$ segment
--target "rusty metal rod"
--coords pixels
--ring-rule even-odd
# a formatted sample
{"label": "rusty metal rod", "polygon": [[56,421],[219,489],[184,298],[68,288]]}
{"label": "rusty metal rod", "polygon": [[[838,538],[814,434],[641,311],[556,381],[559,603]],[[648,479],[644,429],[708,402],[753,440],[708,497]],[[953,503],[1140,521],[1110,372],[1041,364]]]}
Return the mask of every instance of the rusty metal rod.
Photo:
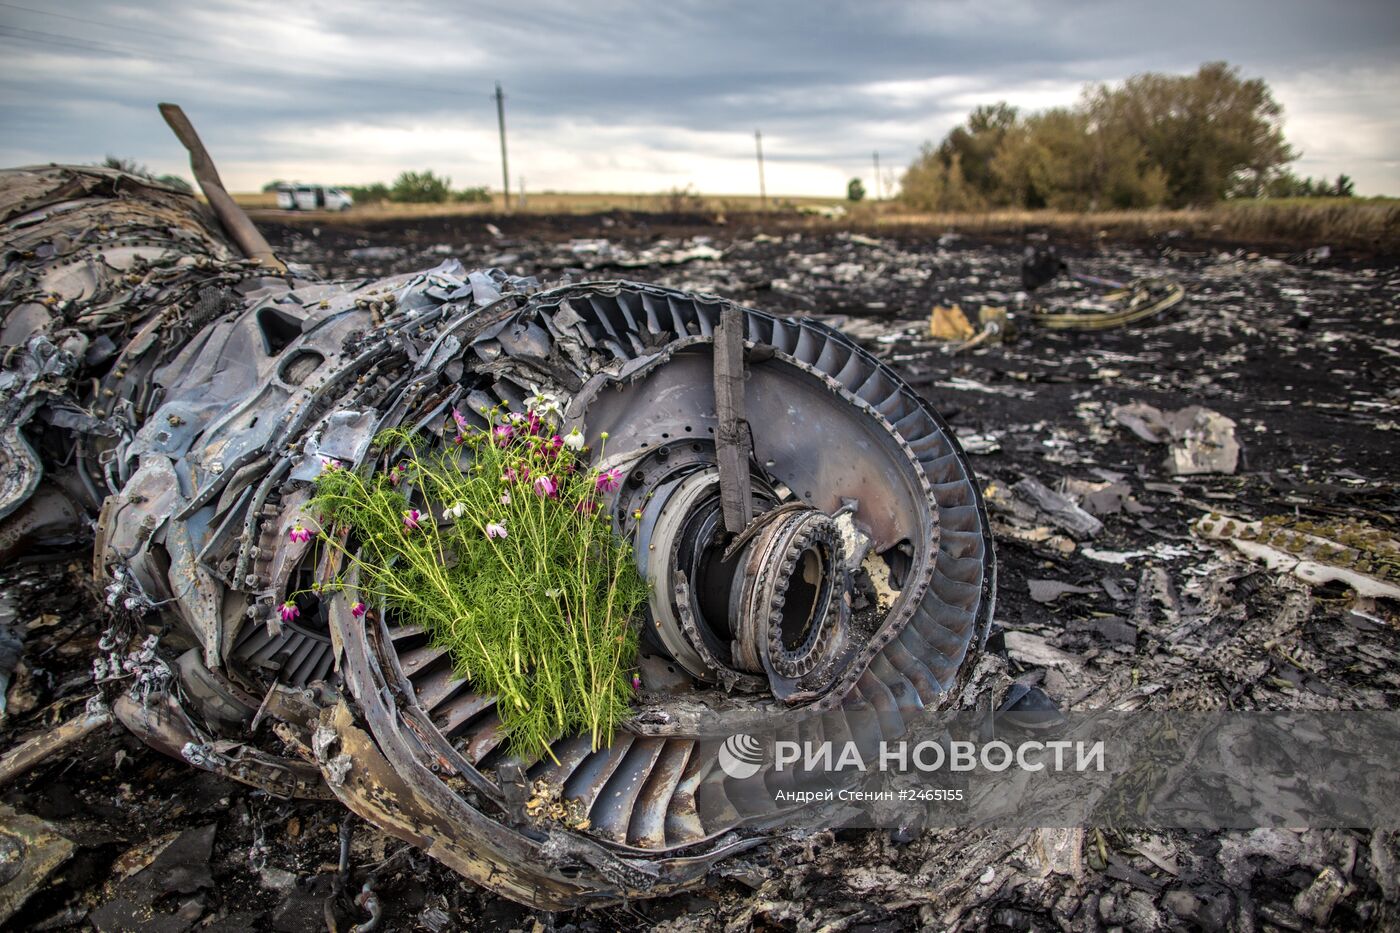
{"label": "rusty metal rod", "polygon": [[174,133],[190,154],[191,167],[197,181],[222,225],[244,254],[272,271],[286,273],[286,267],[275,255],[269,244],[242,209],[232,198],[223,186],[214,163],[188,118],[179,106],[171,103],[160,103],[158,107],[163,117]]}

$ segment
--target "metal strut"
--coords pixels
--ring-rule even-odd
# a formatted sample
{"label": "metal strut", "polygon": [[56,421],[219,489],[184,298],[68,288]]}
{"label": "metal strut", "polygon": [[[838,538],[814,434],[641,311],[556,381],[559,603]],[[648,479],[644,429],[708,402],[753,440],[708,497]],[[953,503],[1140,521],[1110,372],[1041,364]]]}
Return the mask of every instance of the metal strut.
{"label": "metal strut", "polygon": [[214,163],[188,118],[179,106],[171,103],[161,103],[158,110],[179,140],[189,152],[192,170],[211,207],[228,233],[247,257],[257,261],[265,268],[280,273],[286,273],[286,267],[275,255],[269,244],[242,209],[227,192],[222,183]]}
{"label": "metal strut", "polygon": [[739,534],[747,527],[753,515],[753,497],[749,465],[752,452],[752,439],[746,417],[744,390],[744,320],[739,308],[727,307],[722,310],[714,342],[714,384],[717,420],[716,445],[722,508],[725,527],[731,534]]}

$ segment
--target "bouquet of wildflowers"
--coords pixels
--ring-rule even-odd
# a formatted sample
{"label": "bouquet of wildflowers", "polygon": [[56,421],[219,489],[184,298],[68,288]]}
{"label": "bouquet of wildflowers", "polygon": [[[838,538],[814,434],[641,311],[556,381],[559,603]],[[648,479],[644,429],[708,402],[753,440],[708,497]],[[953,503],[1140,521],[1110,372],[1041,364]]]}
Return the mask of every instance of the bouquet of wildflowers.
{"label": "bouquet of wildflowers", "polygon": [[[564,437],[556,432],[557,401],[538,391],[525,412],[485,409],[486,427],[476,428],[454,410],[450,446],[431,454],[420,437],[392,430],[376,440],[382,449],[403,450],[404,457],[387,471],[367,475],[330,464],[318,479],[308,510],[326,547],[336,548],[359,573],[351,611],[361,617],[369,606],[383,607],[400,624],[417,624],[450,653],[457,673],[480,692],[494,695],[510,748],[524,754],[545,752],[550,741],[564,734],[587,732],[595,748],[609,741],[639,684],[633,668],[637,650],[636,618],[650,592],[634,563],[630,546],[613,533],[600,498],[618,487],[619,471],[588,468],[583,437],[576,429]],[[290,533],[311,535],[301,522]]]}

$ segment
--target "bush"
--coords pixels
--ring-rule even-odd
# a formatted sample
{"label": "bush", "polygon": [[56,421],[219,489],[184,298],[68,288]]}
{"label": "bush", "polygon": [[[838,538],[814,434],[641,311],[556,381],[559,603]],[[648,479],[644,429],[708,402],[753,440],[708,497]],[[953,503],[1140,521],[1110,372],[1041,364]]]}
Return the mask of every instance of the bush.
{"label": "bush", "polygon": [[463,189],[453,194],[453,200],[462,203],[488,203],[492,200],[490,190],[487,186],[478,186]]}
{"label": "bush", "polygon": [[848,182],[847,191],[847,200],[854,203],[859,202],[865,198],[866,190],[863,184],[859,178],[853,178]]}
{"label": "bush", "polygon": [[377,182],[368,185],[360,186],[341,186],[343,190],[349,193],[357,204],[362,205],[383,202],[390,199],[390,192],[388,186],[381,182]]}
{"label": "bush", "polygon": [[662,194],[662,201],[666,211],[673,214],[696,213],[706,209],[706,200],[697,192],[692,184],[688,184],[682,188],[674,187]]}
{"label": "bush", "polygon": [[402,203],[445,203],[451,195],[450,178],[436,176],[430,169],[422,172],[405,171],[398,176],[389,190],[389,200]]}

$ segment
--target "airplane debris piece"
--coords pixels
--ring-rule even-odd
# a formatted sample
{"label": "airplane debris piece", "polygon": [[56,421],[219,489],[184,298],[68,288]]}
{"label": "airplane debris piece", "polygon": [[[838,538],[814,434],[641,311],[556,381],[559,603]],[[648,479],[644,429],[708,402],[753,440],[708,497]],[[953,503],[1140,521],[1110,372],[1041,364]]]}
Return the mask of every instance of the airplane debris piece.
{"label": "airplane debris piece", "polygon": [[0,805],[0,924],[6,923],[24,904],[74,854],[74,844],[52,825],[32,815],[17,812],[8,806]]}
{"label": "airplane debris piece", "polygon": [[1112,409],[1112,418],[1144,440],[1156,444],[1168,444],[1169,450],[1165,465],[1170,474],[1181,476],[1216,473],[1233,474],[1238,466],[1240,446],[1235,433],[1236,423],[1231,419],[1202,406],[1191,406],[1172,412],[1166,412],[1141,402],[1117,406]]}
{"label": "airplane debris piece", "polygon": [[1400,599],[1400,542],[1380,529],[1363,525],[1332,524],[1301,521],[1287,517],[1272,517],[1257,521],[1243,521],[1212,513],[1199,518],[1193,527],[1198,534],[1208,539],[1227,542],[1246,556],[1261,561],[1271,569],[1292,574],[1314,587],[1334,582],[1345,584],[1361,596]]}
{"label": "airplane debris piece", "polygon": [[976,332],[962,309],[956,305],[948,306],[938,305],[933,308],[930,319],[930,334],[934,339],[944,341],[965,341],[971,338]]}
{"label": "airplane debris piece", "polygon": [[83,713],[43,733],[30,738],[0,756],[0,788],[4,786],[49,757],[80,741],[92,733],[111,724],[113,720],[111,713],[102,702],[90,702]]}
{"label": "airplane debris piece", "polygon": [[[919,394],[854,340],[814,320],[775,316],[708,295],[621,281],[541,289],[535,280],[449,261],[413,274],[329,284],[243,257],[196,201],[110,170],[53,166],[0,172],[0,230],[9,245],[0,290],[4,366],[0,373],[0,522],[5,549],[78,536],[95,524],[94,576],[106,589],[110,626],[92,660],[95,680],[116,719],[157,750],[277,796],[332,800],[496,892],[546,910],[664,895],[701,883],[715,864],[766,843],[785,806],[765,791],[768,767],[739,779],[718,768],[715,740],[761,721],[770,729],[893,740],[924,711],[960,701],[989,629],[996,584],[990,532],[977,483],[950,429]],[[563,735],[536,761],[509,752],[493,697],[479,694],[428,634],[380,605],[367,610],[312,584],[345,568],[298,525],[312,483],[325,469],[388,470],[396,452],[375,446],[383,428],[412,428],[435,449],[452,450],[455,421],[481,426],[481,410],[545,394],[557,401],[566,437],[575,429],[618,473],[604,507],[652,583],[635,718],[599,748],[585,735]],[[727,483],[720,457],[750,482]]]}
{"label": "airplane debris piece", "polygon": [[1008,328],[1008,313],[1006,308],[983,305],[978,311],[978,326],[974,329],[967,316],[958,305],[947,306],[936,305],[931,312],[929,329],[932,339],[949,343],[949,352],[956,352],[1004,339]]}
{"label": "airplane debris piece", "polygon": [[1026,292],[1034,292],[1064,274],[1078,284],[1111,289],[1091,304],[1081,302],[1067,310],[1061,310],[1058,302],[1051,307],[1038,304],[1032,308],[1031,320],[1040,326],[1060,330],[1103,330],[1117,328],[1151,319],[1174,307],[1185,298],[1185,290],[1179,283],[1155,276],[1144,277],[1128,283],[1073,272],[1054,246],[1028,247],[1024,251],[1021,269],[1022,283]]}

